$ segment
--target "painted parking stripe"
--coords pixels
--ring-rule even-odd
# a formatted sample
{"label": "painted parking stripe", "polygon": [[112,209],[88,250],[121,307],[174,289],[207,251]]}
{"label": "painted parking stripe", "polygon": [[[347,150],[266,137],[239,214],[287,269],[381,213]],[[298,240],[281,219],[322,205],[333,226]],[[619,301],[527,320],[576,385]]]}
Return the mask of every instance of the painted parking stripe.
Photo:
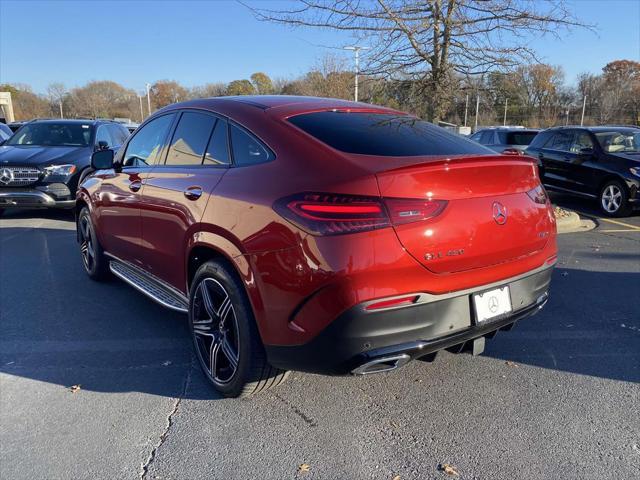
{"label": "painted parking stripe", "polygon": [[597,230],[601,233],[630,233],[628,232],[635,233],[640,233],[640,228],[635,228],[637,229],[623,229],[603,230]]}
{"label": "painted parking stripe", "polygon": [[638,226],[607,218],[599,218],[599,220],[607,222],[621,226],[627,227],[633,230],[640,230],[640,226]]}

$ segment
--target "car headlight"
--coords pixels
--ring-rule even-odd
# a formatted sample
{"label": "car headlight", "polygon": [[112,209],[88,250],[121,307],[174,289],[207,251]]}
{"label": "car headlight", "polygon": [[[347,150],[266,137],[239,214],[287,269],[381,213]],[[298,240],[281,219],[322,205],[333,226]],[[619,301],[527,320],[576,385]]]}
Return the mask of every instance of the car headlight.
{"label": "car headlight", "polygon": [[631,169],[630,167],[630,172],[635,176],[640,177],[640,167],[632,167]]}
{"label": "car headlight", "polygon": [[50,177],[54,176],[57,177],[67,177],[75,173],[77,169],[76,165],[68,164],[62,165],[54,165],[44,168],[45,176]]}

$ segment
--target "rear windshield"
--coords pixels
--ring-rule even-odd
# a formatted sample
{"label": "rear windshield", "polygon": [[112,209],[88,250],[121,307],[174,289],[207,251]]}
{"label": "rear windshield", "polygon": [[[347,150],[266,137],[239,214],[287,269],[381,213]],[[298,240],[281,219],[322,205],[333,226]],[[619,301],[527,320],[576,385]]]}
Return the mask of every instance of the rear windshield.
{"label": "rear windshield", "polygon": [[525,146],[530,144],[537,134],[537,132],[505,132],[499,131],[498,134],[501,144],[510,145],[521,145]]}
{"label": "rear windshield", "polygon": [[327,111],[299,115],[289,118],[290,122],[315,138],[336,149],[347,153],[382,156],[457,155],[462,154],[490,154],[496,153],[461,136],[414,117],[390,114]]}

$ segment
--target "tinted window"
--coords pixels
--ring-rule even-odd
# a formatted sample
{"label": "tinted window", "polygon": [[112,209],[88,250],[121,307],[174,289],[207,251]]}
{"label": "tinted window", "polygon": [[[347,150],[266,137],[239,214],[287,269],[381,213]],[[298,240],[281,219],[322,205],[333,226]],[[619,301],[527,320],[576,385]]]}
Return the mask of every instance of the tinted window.
{"label": "tinted window", "polygon": [[479,141],[482,134],[482,131],[478,132],[477,132],[470,137],[470,139],[477,142]]}
{"label": "tinted window", "polygon": [[552,134],[553,133],[548,131],[544,131],[539,133],[534,137],[534,138],[530,145],[530,147],[535,148],[540,148],[544,145],[545,145],[547,141]]}
{"label": "tinted window", "polygon": [[581,150],[587,148],[593,149],[594,147],[593,143],[590,136],[588,132],[583,130],[579,130],[575,132],[575,137],[570,150],[573,153],[580,153]]}
{"label": "tinted window", "polygon": [[202,164],[204,153],[212,131],[216,121],[215,117],[204,114],[192,112],[186,112],[182,114],[172,140],[166,162],[167,165],[198,165]]}
{"label": "tinted window", "polygon": [[494,140],[494,131],[490,130],[485,130],[487,131],[483,131],[481,136],[479,142],[484,145],[493,144]]}
{"label": "tinted window", "polygon": [[524,132],[510,131],[512,132],[499,131],[498,136],[501,144],[510,145],[520,145],[522,146],[530,144],[537,134],[537,132]]}
{"label": "tinted window", "polygon": [[563,151],[569,152],[571,147],[573,138],[573,134],[569,131],[557,131],[545,145],[545,148],[554,150]]}
{"label": "tinted window", "polygon": [[230,125],[231,141],[234,161],[236,165],[250,165],[267,162],[271,159],[271,154],[259,141],[242,129],[234,125]]}
{"label": "tinted window", "polygon": [[128,137],[129,133],[127,129],[119,125],[112,124],[114,125],[108,125],[107,127],[111,133],[111,137],[114,143],[114,146],[121,146],[125,142]]}
{"label": "tinted window", "polygon": [[100,125],[97,130],[95,142],[95,145],[99,145],[99,142],[105,142],[107,146],[113,146],[114,144],[113,140],[108,129],[106,125]]}
{"label": "tinted window", "polygon": [[28,145],[51,146],[88,146],[91,138],[92,128],[90,124],[74,123],[62,123],[45,122],[41,123],[34,123],[23,125],[18,132],[7,141],[7,145]]}
{"label": "tinted window", "polygon": [[208,145],[205,153],[204,162],[205,165],[229,165],[228,139],[227,124],[226,120],[219,119],[216,123],[215,128]]}
{"label": "tinted window", "polygon": [[124,158],[123,164],[126,166],[133,166],[150,165],[156,162],[161,151],[165,141],[174,116],[173,114],[169,114],[157,118],[151,121],[138,130],[128,144]]}
{"label": "tinted window", "polygon": [[414,117],[383,114],[352,112],[318,112],[293,116],[289,121],[314,137],[340,151],[357,154],[384,156],[450,155],[461,154],[487,154],[494,153],[472,141]]}

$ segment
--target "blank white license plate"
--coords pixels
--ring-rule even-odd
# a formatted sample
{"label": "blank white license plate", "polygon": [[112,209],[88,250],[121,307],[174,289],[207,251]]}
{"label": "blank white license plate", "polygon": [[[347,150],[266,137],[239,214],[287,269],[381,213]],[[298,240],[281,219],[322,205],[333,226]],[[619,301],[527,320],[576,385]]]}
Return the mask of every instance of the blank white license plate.
{"label": "blank white license plate", "polygon": [[497,317],[512,311],[509,289],[510,287],[507,286],[472,295],[475,308],[477,322],[480,323],[495,317]]}

